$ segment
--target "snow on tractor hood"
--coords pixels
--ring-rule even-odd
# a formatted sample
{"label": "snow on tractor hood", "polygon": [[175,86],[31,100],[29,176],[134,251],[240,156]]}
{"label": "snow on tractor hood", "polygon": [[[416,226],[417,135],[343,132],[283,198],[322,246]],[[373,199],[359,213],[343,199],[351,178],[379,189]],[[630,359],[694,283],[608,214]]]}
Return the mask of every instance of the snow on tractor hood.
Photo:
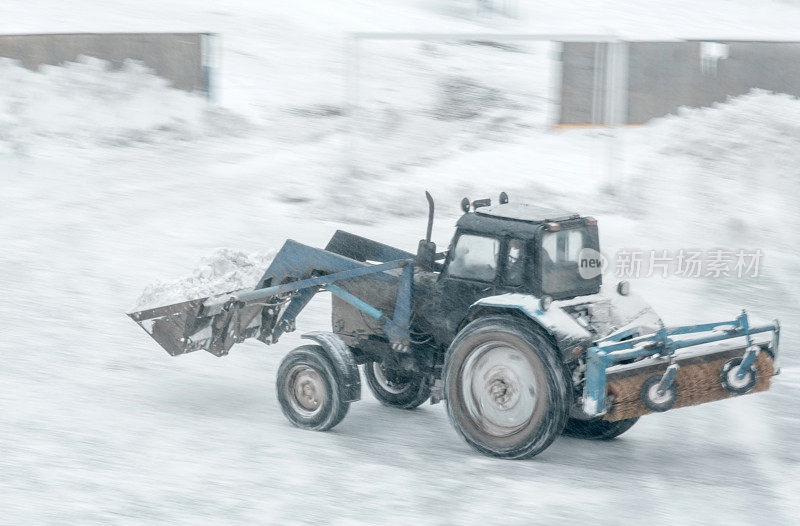
{"label": "snow on tractor hood", "polygon": [[552,306],[558,307],[567,312],[582,326],[587,326],[595,338],[602,338],[615,333],[631,329],[638,328],[640,333],[644,334],[656,331],[661,327],[661,319],[648,303],[638,295],[631,293],[625,295],[619,294],[616,290],[616,286],[604,284],[600,293],[592,295],[573,298],[568,300],[554,301]]}
{"label": "snow on tractor hood", "polygon": [[516,293],[508,293],[484,298],[474,303],[473,307],[481,306],[518,309],[537,322],[555,337],[558,344],[562,351],[571,350],[577,345],[585,347],[593,341],[617,332],[636,329],[642,334],[652,333],[660,327],[661,319],[642,298],[634,294],[622,295],[616,292],[615,287],[604,286],[600,293],[563,300],[553,301],[548,310],[542,310],[539,297],[530,294]]}

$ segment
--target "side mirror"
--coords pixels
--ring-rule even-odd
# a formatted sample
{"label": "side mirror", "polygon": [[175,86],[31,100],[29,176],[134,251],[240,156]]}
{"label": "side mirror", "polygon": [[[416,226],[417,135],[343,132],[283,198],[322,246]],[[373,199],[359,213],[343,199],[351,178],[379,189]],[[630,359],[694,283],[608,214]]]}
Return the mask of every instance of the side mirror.
{"label": "side mirror", "polygon": [[433,271],[436,255],[436,245],[434,242],[423,239],[419,242],[415,265],[424,271]]}

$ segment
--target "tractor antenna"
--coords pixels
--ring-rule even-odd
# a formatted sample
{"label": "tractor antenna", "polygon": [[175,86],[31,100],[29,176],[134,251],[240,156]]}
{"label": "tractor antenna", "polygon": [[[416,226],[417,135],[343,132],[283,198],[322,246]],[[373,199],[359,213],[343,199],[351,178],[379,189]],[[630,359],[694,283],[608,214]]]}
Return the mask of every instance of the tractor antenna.
{"label": "tractor antenna", "polygon": [[425,194],[429,207],[427,228],[426,235],[426,242],[431,242],[434,214],[434,202],[432,197],[430,193],[426,190]]}

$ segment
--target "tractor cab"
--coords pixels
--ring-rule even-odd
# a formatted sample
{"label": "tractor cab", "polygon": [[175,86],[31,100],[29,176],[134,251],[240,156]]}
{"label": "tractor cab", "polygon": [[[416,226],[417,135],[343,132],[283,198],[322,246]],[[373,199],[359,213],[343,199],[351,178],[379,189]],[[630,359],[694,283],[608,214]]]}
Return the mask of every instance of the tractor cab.
{"label": "tractor cab", "polygon": [[443,264],[436,285],[438,302],[437,309],[446,313],[446,322],[441,329],[446,333],[457,331],[472,304],[481,298],[511,292],[530,294],[538,298],[549,296],[553,299],[563,299],[598,293],[601,285],[601,267],[597,221],[590,217],[582,217],[576,213],[555,210],[522,203],[509,203],[506,196],[501,195],[500,204],[492,205],[488,199],[471,202],[465,199],[461,206],[466,213],[457,221],[456,230]]}
{"label": "tractor cab", "polygon": [[599,244],[597,222],[594,218],[582,217],[578,214],[519,203],[505,203],[474,208],[472,212],[468,211],[459,219],[442,276],[491,282],[501,289],[517,289],[539,296],[550,296],[555,299],[564,299],[599,292],[601,282]]}

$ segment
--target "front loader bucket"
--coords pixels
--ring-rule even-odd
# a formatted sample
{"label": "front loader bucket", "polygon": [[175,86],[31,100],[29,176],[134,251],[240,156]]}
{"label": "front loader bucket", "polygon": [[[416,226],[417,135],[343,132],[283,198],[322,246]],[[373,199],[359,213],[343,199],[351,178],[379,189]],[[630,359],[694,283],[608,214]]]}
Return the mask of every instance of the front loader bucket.
{"label": "front loader bucket", "polygon": [[[257,333],[260,326],[260,313],[262,305],[247,306],[242,308],[229,308],[224,304],[224,300],[238,293],[232,292],[217,296],[196,299],[127,314],[141,327],[163,348],[172,356],[199,350],[205,350],[217,356],[224,356],[233,344]],[[232,322],[236,330],[234,339],[229,331]]]}
{"label": "front loader bucket", "polygon": [[[165,306],[127,314],[172,356],[187,353],[203,347],[198,345],[200,339],[196,336],[198,331],[192,330],[199,325],[210,328],[210,319],[206,318],[209,323],[198,323],[201,319],[198,315],[206,298],[202,298]],[[190,337],[195,334],[195,339]]]}

